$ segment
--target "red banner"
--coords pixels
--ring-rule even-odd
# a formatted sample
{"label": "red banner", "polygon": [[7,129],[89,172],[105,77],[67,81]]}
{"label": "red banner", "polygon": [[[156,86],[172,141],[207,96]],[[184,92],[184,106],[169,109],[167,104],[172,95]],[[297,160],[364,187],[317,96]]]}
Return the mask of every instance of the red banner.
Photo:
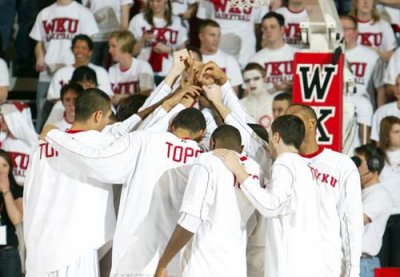
{"label": "red banner", "polygon": [[332,64],[333,58],[333,53],[296,53],[294,59],[293,94],[293,102],[313,107],[318,117],[317,134],[317,140],[319,145],[341,152],[342,147],[342,128],[343,106],[343,54],[339,58],[337,64]]}

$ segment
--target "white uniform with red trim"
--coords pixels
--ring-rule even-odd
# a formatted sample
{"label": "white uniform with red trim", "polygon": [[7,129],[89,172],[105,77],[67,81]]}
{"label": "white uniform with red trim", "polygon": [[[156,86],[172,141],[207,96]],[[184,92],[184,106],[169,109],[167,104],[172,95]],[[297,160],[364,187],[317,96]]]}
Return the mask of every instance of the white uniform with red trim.
{"label": "white uniform with red trim", "polygon": [[358,43],[365,46],[370,47],[377,48],[384,51],[394,50],[397,46],[396,37],[395,39],[394,33],[389,23],[382,19],[374,23],[373,21],[360,21],[359,19],[357,24],[359,33],[358,38]]}
{"label": "white uniform with red trim", "polygon": [[203,60],[202,58],[203,63],[207,63],[209,61],[214,61],[226,74],[232,86],[238,86],[243,84],[243,79],[239,63],[237,61],[234,57],[235,56],[230,55],[219,49],[218,50],[215,54],[209,55],[203,54],[202,56]]}
{"label": "white uniform with red trim", "polygon": [[4,60],[0,58],[0,87],[8,87],[9,85],[9,76],[8,69],[7,65]]}
{"label": "white uniform with red trim", "polygon": [[354,162],[346,155],[327,149],[320,148],[316,153],[304,157],[311,169],[315,177],[318,181],[320,190],[320,203],[319,208],[322,227],[323,248],[325,261],[325,272],[322,276],[359,276],[359,265],[360,261],[363,229],[360,176]]}
{"label": "white uniform with red trim", "polygon": [[199,3],[197,13],[197,17],[201,19],[213,19],[220,25],[221,33],[221,44],[220,48],[226,52],[235,56],[243,68],[254,54],[256,49],[255,24],[260,24],[262,18],[270,9],[266,6],[262,6],[259,8],[248,7],[250,8],[236,8],[231,6],[231,1],[227,0],[206,0]]}
{"label": "white uniform with red trim", "polygon": [[110,67],[108,71],[109,76],[114,94],[120,94],[124,95],[135,94],[139,93],[143,91],[150,90],[154,89],[154,74],[150,64],[146,61],[138,59],[132,58],[132,63],[130,68],[126,70],[122,71],[118,63]]}
{"label": "white uniform with red trim", "polygon": [[294,12],[287,7],[282,7],[274,11],[280,14],[285,18],[285,41],[290,45],[297,48],[306,48],[307,44],[303,43],[301,40],[301,35],[300,22],[308,22],[309,18],[306,9],[298,12]]}
{"label": "white uniform with red trim", "polygon": [[[82,169],[87,176],[108,182],[123,184],[116,232],[114,238],[112,275],[119,275],[127,274],[136,275],[153,275],[154,271],[135,272],[134,265],[128,254],[131,243],[134,238],[132,234],[143,220],[148,212],[154,187],[164,171],[186,164],[191,164],[200,151],[195,141],[177,138],[173,133],[150,133],[138,131],[121,138],[105,148],[98,150],[76,142],[60,131],[52,130],[46,138],[60,153]],[[118,167],[109,166],[118,164]],[[128,259],[128,263],[123,260]]]}
{"label": "white uniform with red trim", "polygon": [[293,75],[293,65],[294,55],[297,50],[288,44],[283,44],[285,45],[278,49],[272,49],[264,48],[256,53],[250,60],[251,61],[259,64],[265,68],[266,72],[266,81],[268,89],[273,87],[273,82],[279,83],[285,81],[292,81]]}
{"label": "white uniform with red trim", "polygon": [[153,69],[155,75],[166,76],[169,70],[172,66],[173,58],[169,53],[158,54],[152,51],[152,45],[156,43],[163,43],[169,47],[176,48],[184,44],[187,40],[187,29],[182,25],[180,17],[174,16],[172,18],[172,24],[168,26],[166,20],[162,18],[158,18],[154,17],[153,20],[154,26],[150,25],[145,19],[143,13],[139,13],[130,21],[128,29],[133,33],[135,39],[139,40],[146,31],[151,31],[154,36],[154,41],[150,44],[146,44],[142,49],[138,56],[138,58],[149,62]]}
{"label": "white uniform with red trim", "polygon": [[[254,209],[251,203],[235,188],[236,180],[234,176],[224,165],[221,160],[216,157],[211,153],[204,153],[194,163],[190,172],[180,211],[180,218],[177,223],[182,227],[195,234],[189,246],[184,249],[181,265],[181,276],[189,276],[193,277],[208,276],[247,276],[246,267],[246,224]],[[250,176],[260,187],[259,172],[259,165],[246,157],[242,155],[241,160]]]}
{"label": "white uniform with red trim", "polygon": [[36,145],[38,140],[38,137],[33,126],[31,117],[27,117],[24,110],[30,110],[28,105],[17,103],[15,104],[2,104],[0,109],[4,120],[7,125],[9,132],[2,139],[0,147],[4,150],[7,151],[13,163],[13,172],[16,180],[19,185],[23,186],[30,159],[33,149]]}
{"label": "white uniform with red trim", "polygon": [[371,136],[371,140],[373,140],[377,142],[379,141],[380,125],[381,121],[384,117],[391,116],[395,116],[400,117],[400,110],[399,105],[396,101],[384,105],[378,108],[375,112],[372,119]]}
{"label": "white uniform with red trim", "polygon": [[[76,69],[73,65],[69,65],[59,69],[54,75],[51,81],[47,95],[47,99],[50,100],[60,99],[61,88],[65,85],[69,83],[75,69]],[[97,80],[98,84],[98,88],[103,91],[111,97],[113,94],[111,87],[110,80],[107,71],[102,67],[89,63],[88,67],[92,68],[96,73]]]}
{"label": "white uniform with red trim", "polygon": [[316,277],[325,276],[324,267],[319,208],[320,202],[318,185],[312,174],[311,170],[300,156],[294,153],[283,153],[277,157],[272,167],[271,183],[265,189],[260,187],[258,182],[249,177],[241,185],[241,190],[262,215],[267,216],[265,268],[265,276],[284,277],[305,276]]}
{"label": "white uniform with red trim", "polygon": [[126,5],[132,6],[134,0],[82,0],[82,4],[88,8],[93,14],[96,20],[99,29],[99,33],[94,36],[94,41],[107,41],[111,33],[111,32],[119,30],[120,26],[121,12],[121,6]]}
{"label": "white uniform with red trim", "polygon": [[[64,6],[55,3],[47,7],[40,11],[36,19],[36,21],[30,33],[30,37],[33,39],[44,43],[45,53],[45,62],[49,67],[53,67],[57,64],[71,65],[74,61],[74,57],[71,50],[71,42],[74,36],[78,34],[84,34],[91,36],[98,32],[98,28],[95,20],[91,12],[86,8],[74,1],[69,4]],[[50,82],[50,77],[45,69],[45,71],[41,72],[39,78],[41,82]]]}

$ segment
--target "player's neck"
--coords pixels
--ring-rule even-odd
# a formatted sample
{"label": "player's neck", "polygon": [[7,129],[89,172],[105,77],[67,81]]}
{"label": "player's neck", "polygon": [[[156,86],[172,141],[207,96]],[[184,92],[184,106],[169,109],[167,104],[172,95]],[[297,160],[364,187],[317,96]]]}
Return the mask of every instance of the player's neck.
{"label": "player's neck", "polygon": [[65,6],[70,4],[71,2],[72,4],[72,0],[57,0],[57,5]]}
{"label": "player's neck", "polygon": [[177,128],[173,130],[173,134],[179,138],[184,139],[194,139],[192,133],[184,129],[180,128]]}
{"label": "player's neck", "polygon": [[89,60],[75,60],[74,67],[76,68],[82,66],[88,66],[89,62]]}
{"label": "player's neck", "polygon": [[315,138],[310,138],[305,137],[300,147],[300,153],[303,155],[310,155],[317,152],[319,150],[319,146],[316,141]]}
{"label": "player's neck", "polygon": [[283,143],[279,145],[277,145],[276,150],[276,152],[278,156],[284,153],[298,153],[299,151],[294,146],[290,145],[286,145]]}
{"label": "player's neck", "polygon": [[379,183],[380,179],[379,181],[379,176],[378,174],[374,173],[371,174],[375,174],[377,175],[375,175],[368,181],[364,184],[362,184],[362,189],[366,189],[367,188],[375,185]]}
{"label": "player's neck", "polygon": [[121,71],[125,71],[129,69],[132,65],[132,59],[130,55],[129,54],[125,57],[119,62],[119,66]]}
{"label": "player's neck", "polygon": [[70,129],[70,130],[75,131],[81,130],[82,131],[95,130],[94,126],[93,126],[89,123],[86,122],[74,121],[71,126]]}

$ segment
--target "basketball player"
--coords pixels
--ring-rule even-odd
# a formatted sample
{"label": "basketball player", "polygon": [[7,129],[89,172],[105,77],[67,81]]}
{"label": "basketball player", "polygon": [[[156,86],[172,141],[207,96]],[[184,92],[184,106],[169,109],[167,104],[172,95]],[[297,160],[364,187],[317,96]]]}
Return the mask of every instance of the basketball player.
{"label": "basketball player", "polygon": [[222,159],[224,163],[235,175],[240,185],[241,190],[248,199],[260,213],[267,217],[265,265],[265,276],[285,277],[304,276],[312,276],[316,277],[323,276],[323,265],[320,228],[318,186],[309,167],[298,153],[305,131],[304,124],[298,117],[291,115],[284,115],[273,122],[271,128],[270,149],[276,159],[271,169],[271,181],[266,189],[260,187],[257,181],[252,178],[231,151],[223,150],[218,151],[217,155]]}
{"label": "basketball player", "polygon": [[345,155],[319,146],[316,139],[317,117],[313,109],[310,107],[298,104],[294,104],[289,107],[285,114],[295,115],[302,119],[306,128],[305,136],[299,152],[308,163],[311,168],[315,178],[318,180],[321,200],[319,209],[321,213],[322,232],[326,271],[323,276],[359,276],[359,262],[361,254],[362,232],[363,234],[362,211],[360,178],[357,169],[351,159]]}
{"label": "basketball player", "polygon": [[[245,250],[246,240],[246,222],[254,210],[250,202],[245,199],[238,199],[234,186],[236,182],[234,177],[221,161],[211,153],[201,154],[194,163],[190,171],[188,181],[180,210],[180,216],[174,231],[159,262],[155,277],[167,276],[166,269],[172,258],[192,239],[191,245],[184,250],[180,276],[246,276],[246,254]],[[213,132],[210,149],[223,148],[232,150],[255,180],[259,180],[259,165],[245,156],[239,156],[241,149],[241,140],[239,131],[234,127],[227,125],[222,125]]]}

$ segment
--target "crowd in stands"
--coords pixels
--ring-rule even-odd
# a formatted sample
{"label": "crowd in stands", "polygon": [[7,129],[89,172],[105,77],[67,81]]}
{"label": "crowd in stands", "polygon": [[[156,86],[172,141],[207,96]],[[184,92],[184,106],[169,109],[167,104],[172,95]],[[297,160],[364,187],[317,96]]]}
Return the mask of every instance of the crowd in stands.
{"label": "crowd in stands", "polygon": [[[23,210],[22,204],[24,181],[33,170],[28,173],[40,134],[50,124],[63,131],[69,130],[76,119],[76,101],[87,92],[98,87],[110,99],[112,106],[109,123],[119,123],[118,128],[107,130],[114,138],[126,136],[126,129],[167,130],[172,111],[194,107],[202,111],[206,122],[205,137],[190,137],[202,145],[198,151],[207,149],[214,130],[224,122],[234,126],[217,101],[202,90],[207,82],[199,75],[204,65],[215,64],[225,74],[226,82],[213,78],[220,88],[224,105],[237,115],[240,122],[256,124],[262,131],[253,130],[259,137],[264,130],[270,130],[274,120],[284,115],[292,104],[293,62],[295,53],[310,47],[301,40],[300,23],[309,20],[304,0],[271,0],[270,6],[239,9],[226,0],[80,0],[55,0],[41,10],[39,1],[0,0],[0,86],[0,276],[21,276],[25,263],[22,229]],[[346,66],[353,73],[355,84],[354,91],[343,91],[344,101],[354,106],[356,126],[352,147],[361,182],[364,226],[361,256],[361,277],[369,277],[374,267],[400,267],[400,162],[400,47],[400,3],[388,0],[336,1],[344,36]],[[36,91],[36,119],[27,104],[8,100],[12,75],[32,71],[34,67],[38,75],[38,83]],[[134,207],[127,205],[121,198],[123,224],[117,223],[118,233],[130,222],[125,210]],[[259,156],[260,152],[252,158],[261,165],[264,177],[269,176],[270,163]],[[15,52],[12,61],[14,71],[10,70],[11,59],[4,55],[12,42]],[[128,183],[127,179],[110,178],[105,183]],[[177,62],[178,56],[186,48],[191,55]],[[16,18],[18,29],[15,39],[11,39]],[[120,248],[123,243],[121,239],[113,242]],[[224,91],[227,82],[229,86],[228,92]],[[144,209],[139,216],[147,215]]]}

